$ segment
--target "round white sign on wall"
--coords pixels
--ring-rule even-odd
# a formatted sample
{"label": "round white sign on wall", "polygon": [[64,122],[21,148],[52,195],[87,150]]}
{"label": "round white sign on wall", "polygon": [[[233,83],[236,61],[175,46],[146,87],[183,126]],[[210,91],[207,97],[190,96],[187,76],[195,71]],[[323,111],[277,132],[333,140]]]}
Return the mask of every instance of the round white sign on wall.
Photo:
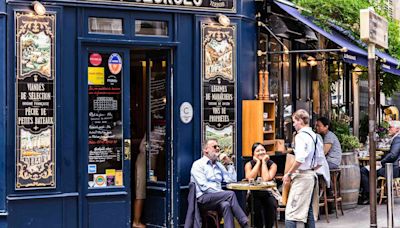
{"label": "round white sign on wall", "polygon": [[180,118],[182,122],[186,124],[190,122],[192,120],[193,116],[193,109],[192,105],[188,102],[183,102],[180,107]]}

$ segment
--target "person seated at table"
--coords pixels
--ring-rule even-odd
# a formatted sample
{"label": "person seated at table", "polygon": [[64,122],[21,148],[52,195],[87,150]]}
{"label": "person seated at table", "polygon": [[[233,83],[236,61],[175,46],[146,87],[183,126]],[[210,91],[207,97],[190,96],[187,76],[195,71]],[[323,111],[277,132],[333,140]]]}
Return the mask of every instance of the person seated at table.
{"label": "person seated at table", "polygon": [[[256,179],[261,176],[262,181],[271,181],[275,177],[277,170],[277,165],[271,160],[264,147],[261,143],[253,143],[252,150],[253,160],[246,163],[245,168],[245,175],[246,179]],[[277,202],[270,192],[267,190],[263,191],[252,191],[251,194],[253,194],[254,210],[254,227],[258,227],[262,228],[264,225],[268,228],[272,228],[274,224],[276,214]]]}
{"label": "person seated at table", "polygon": [[[393,136],[390,140],[391,146],[390,144],[390,149],[389,153],[385,156],[383,158],[380,162],[378,160],[377,165],[382,167],[377,170],[377,176],[385,177],[385,163],[393,163],[393,178],[399,177],[400,147],[400,121],[389,121],[389,127],[388,132],[389,136]],[[360,204],[369,204],[369,167],[362,167],[360,171],[361,175],[361,182],[360,186],[361,190],[361,195]]]}
{"label": "person seated at table", "polygon": [[342,152],[341,145],[337,137],[330,129],[330,123],[329,119],[325,117],[322,117],[317,119],[316,124],[316,129],[317,133],[323,136],[323,138],[324,148],[323,146],[325,156],[328,163],[329,169],[338,169],[341,162],[342,156]]}
{"label": "person seated at table", "polygon": [[[198,205],[204,210],[217,210],[223,214],[224,222],[224,227],[229,228],[234,228],[234,216],[242,227],[249,227],[248,222],[248,218],[240,206],[234,192],[232,191],[222,189],[222,182],[230,183],[238,181],[237,180],[235,168],[232,164],[232,161],[226,168],[218,161],[217,161],[220,154],[220,147],[216,139],[208,139],[203,146],[203,156],[194,162],[191,169],[191,182],[194,182],[196,186],[196,196]],[[229,158],[225,158],[225,163],[227,163]]]}

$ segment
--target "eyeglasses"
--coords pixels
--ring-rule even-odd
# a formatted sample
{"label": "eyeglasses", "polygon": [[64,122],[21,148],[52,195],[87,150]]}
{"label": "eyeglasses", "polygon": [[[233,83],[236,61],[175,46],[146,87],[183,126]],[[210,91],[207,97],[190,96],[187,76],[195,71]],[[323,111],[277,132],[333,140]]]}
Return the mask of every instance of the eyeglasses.
{"label": "eyeglasses", "polygon": [[215,149],[220,149],[220,146],[219,145],[218,145],[211,146]]}

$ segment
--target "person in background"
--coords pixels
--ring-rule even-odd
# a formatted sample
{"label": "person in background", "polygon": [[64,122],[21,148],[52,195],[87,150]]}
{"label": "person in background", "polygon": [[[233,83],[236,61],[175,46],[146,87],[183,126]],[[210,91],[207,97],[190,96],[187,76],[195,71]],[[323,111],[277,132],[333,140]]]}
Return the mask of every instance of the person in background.
{"label": "person in background", "polygon": [[322,117],[317,119],[316,124],[316,129],[317,133],[323,136],[323,138],[324,148],[323,146],[325,156],[328,163],[329,169],[338,169],[340,165],[342,157],[342,152],[341,145],[336,135],[331,131],[330,130],[330,123],[329,119],[325,117]]}
{"label": "person in background", "polygon": [[[245,168],[245,175],[246,179],[256,179],[261,176],[262,181],[271,181],[275,177],[277,170],[277,166],[270,158],[262,144],[257,142],[253,144],[252,149],[253,160],[246,163]],[[254,227],[259,228],[263,228],[264,226],[267,228],[272,228],[274,224],[276,215],[277,202],[270,192],[266,190],[267,191],[254,191],[250,194],[253,194],[254,209],[255,213],[254,218]],[[263,215],[265,220],[263,222]]]}
{"label": "person in background", "polygon": [[322,165],[325,158],[323,152],[323,146],[321,141],[309,126],[309,120],[310,118],[308,112],[302,109],[298,109],[292,116],[293,125],[297,133],[294,148],[295,160],[283,178],[284,185],[289,185],[291,182],[291,186],[285,211],[285,226],[288,228],[294,228],[297,226],[297,222],[305,223],[306,227],[315,228],[314,209],[318,210],[318,185],[317,176],[314,170],[318,169]]}
{"label": "person in background", "polygon": [[141,141],[139,148],[139,153],[137,157],[137,159],[135,163],[135,186],[136,188],[135,192],[134,209],[134,216],[133,220],[132,225],[133,228],[142,228],[146,227],[141,221],[141,217],[143,209],[145,198],[146,200],[146,148],[145,150],[146,144],[146,134],[145,134]]}
{"label": "person in background", "polygon": [[[222,182],[228,183],[237,181],[235,167],[231,164],[226,168],[217,160],[220,154],[220,147],[216,139],[208,139],[203,146],[203,156],[194,162],[191,169],[191,182],[194,182],[196,186],[196,196],[198,204],[203,210],[216,210],[223,214],[224,220],[224,228],[234,228],[234,218],[235,216],[239,223],[242,227],[248,227],[248,219],[238,202],[234,191],[222,190]],[[229,161],[227,161],[225,157],[226,164]]]}
{"label": "person in background", "polygon": [[[393,137],[390,140],[391,146],[390,144],[390,149],[389,153],[385,155],[381,161],[377,161],[377,168],[379,166],[382,168],[377,169],[377,175],[378,176],[384,177],[386,172],[385,167],[385,163],[393,163],[393,178],[399,177],[400,173],[399,167],[400,157],[400,121],[389,121],[389,125],[388,134]],[[363,167],[360,169],[361,177],[361,182],[360,186],[361,190],[361,195],[360,204],[365,204],[363,205],[369,204],[369,167]]]}

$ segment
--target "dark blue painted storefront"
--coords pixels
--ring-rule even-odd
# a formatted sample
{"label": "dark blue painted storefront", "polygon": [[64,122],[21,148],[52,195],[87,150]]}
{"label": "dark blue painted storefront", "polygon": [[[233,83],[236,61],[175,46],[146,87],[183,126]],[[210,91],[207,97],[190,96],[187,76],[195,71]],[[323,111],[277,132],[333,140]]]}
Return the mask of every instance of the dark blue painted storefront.
{"label": "dark blue painted storefront", "polygon": [[[196,159],[200,157],[201,145],[201,92],[200,23],[214,21],[217,11],[186,10],[138,7],[134,5],[119,5],[117,1],[111,5],[105,5],[94,2],[50,1],[44,3],[48,11],[56,13],[56,121],[56,189],[15,191],[15,48],[14,11],[31,10],[31,1],[8,1],[2,0],[0,4],[0,76],[0,182],[0,227],[18,228],[23,227],[130,227],[131,217],[131,191],[129,183],[132,174],[130,168],[133,164],[128,160],[124,161],[124,182],[127,187],[115,189],[89,189],[87,177],[88,154],[87,143],[87,115],[81,113],[87,113],[87,81],[83,75],[87,75],[87,55],[90,50],[103,51],[111,50],[128,55],[132,48],[167,49],[170,54],[169,65],[172,69],[170,75],[171,88],[169,92],[170,104],[170,126],[168,137],[171,149],[167,153],[166,165],[167,173],[165,182],[148,183],[144,216],[147,223],[156,227],[175,227],[183,223],[186,206],[186,194],[191,164]],[[254,7],[254,1],[246,0],[236,2],[237,13],[225,13],[237,27],[236,54],[237,83],[236,104],[237,136],[237,157],[241,158],[241,99],[254,99],[256,80],[256,29]],[[88,33],[88,16],[124,18],[124,35],[96,35]],[[162,19],[168,22],[169,36],[164,38],[135,36],[133,20],[138,19]],[[179,107],[184,101],[193,104],[193,121],[184,125],[179,116]],[[124,113],[129,113],[129,82],[123,88]],[[129,118],[124,118],[124,137],[129,137]],[[243,176],[242,170],[238,168],[238,179]],[[238,167],[243,167],[242,159],[238,159]],[[128,68],[124,68],[125,75],[129,75]],[[124,64],[129,64],[128,58],[124,58]],[[129,77],[124,75],[124,80],[129,81]]]}

